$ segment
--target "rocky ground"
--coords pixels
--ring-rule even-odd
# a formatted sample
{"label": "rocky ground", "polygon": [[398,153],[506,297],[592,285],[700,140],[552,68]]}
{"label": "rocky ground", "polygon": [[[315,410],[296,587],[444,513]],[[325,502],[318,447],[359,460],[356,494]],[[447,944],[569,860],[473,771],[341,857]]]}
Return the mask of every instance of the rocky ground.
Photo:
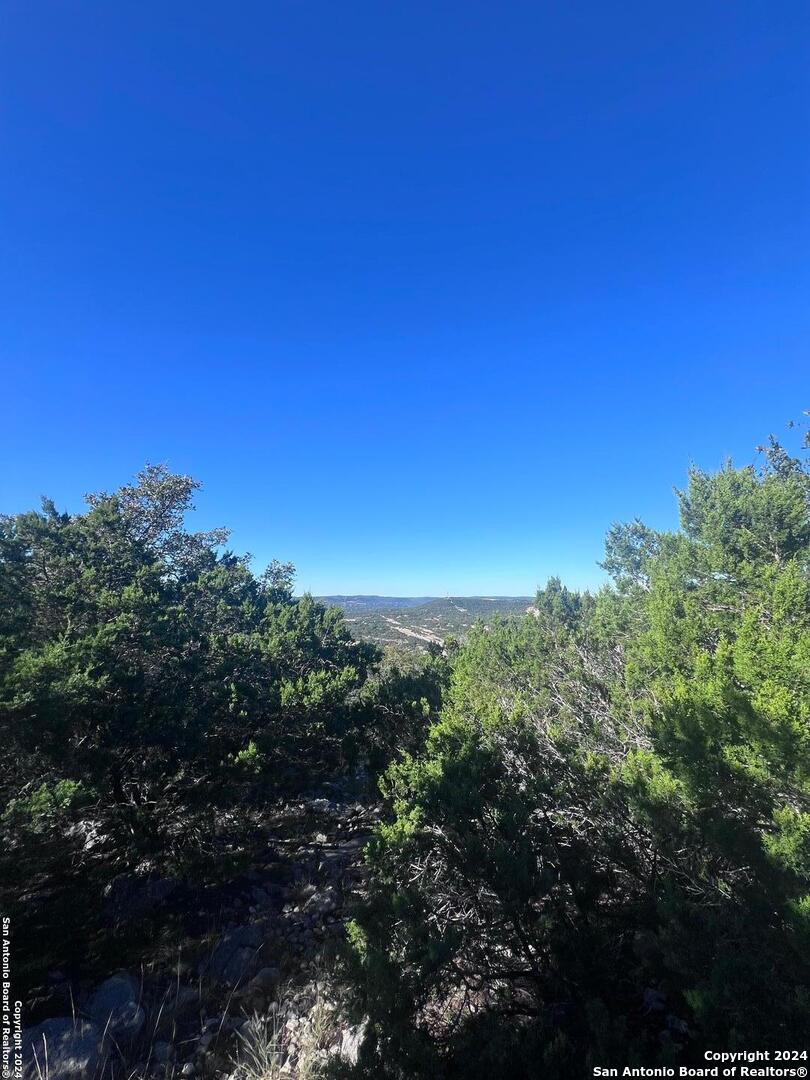
{"label": "rocky ground", "polygon": [[352,1026],[346,1018],[345,995],[332,976],[332,962],[349,911],[364,889],[362,851],[379,813],[373,805],[352,797],[353,785],[337,783],[267,813],[267,860],[227,883],[195,891],[185,883],[150,875],[118,879],[109,892],[111,920],[148,916],[173,918],[184,931],[173,953],[166,950],[136,971],[117,972],[96,985],[72,981],[54,970],[31,1002],[31,1015],[39,1022],[24,1033],[24,1080],[67,1080],[196,1077],[200,1080],[273,1080],[281,1078],[313,1079],[330,1055],[356,1058],[363,1026]]}

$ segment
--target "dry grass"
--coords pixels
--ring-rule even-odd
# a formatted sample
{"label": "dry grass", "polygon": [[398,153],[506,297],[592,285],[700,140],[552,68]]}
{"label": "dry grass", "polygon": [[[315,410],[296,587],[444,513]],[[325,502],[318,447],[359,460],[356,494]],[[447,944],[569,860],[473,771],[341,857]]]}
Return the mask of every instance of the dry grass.
{"label": "dry grass", "polygon": [[286,1041],[284,1037],[284,1028],[276,1012],[267,1017],[253,1016],[239,1033],[237,1056],[234,1070],[231,1075],[233,1080],[276,1080],[283,1077],[289,1077],[290,1073],[283,1068],[286,1055]]}
{"label": "dry grass", "polygon": [[[255,1012],[222,1043],[221,1038],[233,1029],[224,1022],[228,1015],[236,1019],[234,987],[224,1001],[204,977],[198,977],[196,984],[187,982],[188,968],[182,970],[179,954],[172,980],[162,1000],[151,1005],[145,1027],[135,1043],[127,1046],[127,1065],[109,1031],[105,1029],[103,1043],[105,1052],[97,1069],[82,1080],[153,1080],[158,1075],[164,1080],[181,1080],[183,1063],[197,1039],[184,1040],[183,1031],[188,1036],[188,1023],[181,1023],[178,1007],[183,990],[197,991],[197,1003],[189,1006],[184,1014],[188,1022],[197,1010],[202,1017],[211,1012],[223,1015],[218,1028],[207,1028],[213,1036],[212,1051],[219,1042],[218,1066],[227,1068],[229,1080],[323,1080],[329,1060],[340,1047],[343,1027],[341,1009],[335,1002],[340,996],[324,968],[310,974],[306,983],[291,981],[278,988],[276,1001],[265,1011]],[[48,1045],[40,1043],[34,1069],[34,1080],[49,1080]],[[153,1048],[162,1041],[174,1046],[173,1060],[157,1062]],[[76,1029],[83,1021],[74,1006],[73,1021]]]}
{"label": "dry grass", "polygon": [[290,983],[280,994],[277,1008],[267,1017],[254,1015],[239,1033],[237,1057],[231,1080],[319,1080],[325,1075],[325,1067],[332,1049],[339,1040],[339,1017],[333,1005],[325,1000],[320,990],[316,990],[315,998],[295,1026],[295,1036],[287,1026],[287,1020],[292,1014],[289,1008],[295,989]]}

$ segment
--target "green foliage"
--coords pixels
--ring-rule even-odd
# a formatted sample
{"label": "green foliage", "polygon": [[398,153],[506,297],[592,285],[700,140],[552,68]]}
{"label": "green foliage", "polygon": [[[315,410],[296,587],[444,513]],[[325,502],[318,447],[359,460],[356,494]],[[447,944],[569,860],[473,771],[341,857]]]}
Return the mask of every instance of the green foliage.
{"label": "green foliage", "polygon": [[46,500],[41,511],[0,519],[0,728],[6,760],[15,764],[0,778],[4,851],[15,863],[3,879],[16,882],[5,898],[24,922],[32,906],[24,900],[26,865],[45,883],[64,873],[64,856],[57,851],[57,832],[84,807],[93,841],[75,831],[66,842],[75,873],[96,874],[99,894],[105,876],[150,860],[150,865],[169,868],[190,857],[194,842],[214,829],[218,812],[236,804],[240,812],[347,763],[363,716],[358,698],[378,655],[375,647],[354,641],[339,611],[292,595],[293,567],[274,562],[258,580],[244,559],[225,549],[226,532],[193,533],[184,526],[197,485],[191,479],[149,466],[134,485],[88,497],[88,512],[64,515]]}
{"label": "green foliage", "polygon": [[455,641],[449,640],[443,648],[430,644],[424,653],[388,649],[378,670],[367,682],[362,694],[362,701],[365,712],[364,743],[370,766],[376,772],[381,771],[395,756],[414,752],[421,747],[430,724],[437,719],[449,682],[452,663],[458,647]]}
{"label": "green foliage", "polygon": [[43,783],[29,795],[10,799],[2,814],[2,824],[5,829],[41,834],[58,824],[68,822],[76,813],[92,802],[94,793],[86,788],[82,783],[71,780],[61,780],[51,783]]}
{"label": "green foliage", "polygon": [[595,597],[573,595],[554,578],[538,595],[535,615],[475,631],[454,659],[444,706],[422,747],[390,766],[382,782],[391,815],[369,848],[371,894],[350,935],[353,968],[374,1033],[356,1074],[379,1077],[588,1076],[594,1064],[661,1064],[687,1060],[707,1045],[735,1048],[799,1045],[810,1023],[809,898],[810,878],[810,473],[772,439],[761,468],[724,468],[714,476],[694,469],[680,498],[682,531],[659,535],[639,522],[610,529],[605,563],[615,582]]}
{"label": "green foliage", "polygon": [[[150,467],[130,487],[89,497],[87,513],[64,515],[46,500],[41,511],[0,519],[0,733],[11,768],[0,777],[3,902],[17,925],[18,972],[36,972],[75,942],[104,934],[103,889],[115,873],[147,866],[177,873],[223,854],[214,839],[225,816],[236,831],[270,798],[362,759],[377,773],[388,813],[368,848],[369,896],[348,928],[349,958],[371,1034],[351,1075],[379,1078],[538,1076],[554,1080],[590,1075],[595,1064],[682,1064],[710,1045],[739,1049],[800,1046],[810,1012],[810,471],[772,439],[760,466],[689,472],[678,532],[657,533],[638,521],[610,528],[604,561],[613,581],[595,596],[571,592],[554,577],[518,617],[475,619],[456,605],[469,638],[407,655],[355,641],[340,610],[293,594],[293,567],[274,562],[260,579],[227,546],[224,532],[190,533],[185,524],[196,484]],[[225,848],[236,859],[243,839],[230,833]]]}

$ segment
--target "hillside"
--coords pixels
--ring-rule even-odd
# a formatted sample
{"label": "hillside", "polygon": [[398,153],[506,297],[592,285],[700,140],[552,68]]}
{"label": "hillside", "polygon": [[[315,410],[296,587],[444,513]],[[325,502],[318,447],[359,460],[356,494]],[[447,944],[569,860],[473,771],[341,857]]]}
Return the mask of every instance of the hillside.
{"label": "hillside", "polygon": [[379,645],[398,645],[421,650],[430,643],[441,644],[449,636],[463,638],[476,622],[507,615],[523,614],[533,602],[533,598],[508,596],[494,597],[481,596],[463,597],[418,597],[348,596],[335,595],[318,597],[319,602],[339,607],[344,613],[346,621],[355,637],[373,642]]}
{"label": "hillside", "polygon": [[[19,1009],[20,1080],[434,1080],[537,1080],[573,1080],[593,1074],[595,1061],[645,1061],[647,1072],[674,1071],[673,1061],[701,1062],[707,1046],[802,1046],[809,1025],[810,831],[808,764],[810,718],[810,466],[772,439],[759,466],[691,472],[678,496],[682,528],[660,533],[637,519],[608,530],[603,563],[611,581],[596,595],[572,591],[554,577],[533,597],[328,597],[294,596],[292,564],[272,562],[260,578],[222,544],[223,533],[188,531],[197,481],[148,465],[133,484],[88,496],[84,513],[61,513],[53,505],[0,519],[0,728],[13,767],[0,776],[0,878],[3,882],[4,961]],[[458,648],[432,648],[451,634],[464,639]],[[373,640],[407,646],[380,653]]]}

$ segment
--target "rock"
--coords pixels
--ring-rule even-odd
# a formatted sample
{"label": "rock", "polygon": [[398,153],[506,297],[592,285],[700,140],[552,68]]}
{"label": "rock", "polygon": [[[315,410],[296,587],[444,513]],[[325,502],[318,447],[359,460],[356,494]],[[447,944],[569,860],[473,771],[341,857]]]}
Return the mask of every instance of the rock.
{"label": "rock", "polygon": [[214,950],[209,963],[209,972],[215,979],[230,985],[235,985],[251,977],[259,969],[261,951],[263,944],[263,934],[257,926],[245,926],[225,933]]}
{"label": "rock", "polygon": [[340,1059],[352,1065],[357,1064],[360,1049],[365,1038],[369,1020],[364,1019],[360,1024],[351,1026],[344,1031],[338,1053]]}
{"label": "rock", "polygon": [[173,1047],[169,1042],[163,1041],[159,1041],[154,1043],[151,1049],[151,1059],[154,1064],[164,1064],[168,1063],[173,1055]]}
{"label": "rock", "polygon": [[143,918],[153,913],[175,892],[179,884],[176,880],[155,875],[144,877],[130,873],[117,876],[106,888],[105,895],[108,907],[113,918],[119,920],[138,918]]}
{"label": "rock", "polygon": [[78,1080],[101,1073],[107,1056],[103,1029],[94,1023],[69,1017],[48,1019],[23,1033],[23,1080],[36,1080],[40,1077],[46,1077],[50,1080]]}
{"label": "rock", "polygon": [[250,983],[251,987],[259,990],[268,991],[273,990],[278,983],[280,978],[280,972],[278,968],[268,966],[259,970]]}
{"label": "rock", "polygon": [[172,1014],[176,1016],[184,1014],[197,1007],[200,999],[199,990],[193,986],[182,986],[172,987],[167,995],[166,1003],[164,1008],[170,1010]]}
{"label": "rock", "polygon": [[166,990],[162,1000],[157,1001],[153,1007],[151,1015],[151,1022],[155,1030],[155,1034],[159,1033],[165,1035],[171,1033],[175,1025],[184,1018],[189,1016],[199,1008],[200,998],[198,989],[189,986],[173,983]]}
{"label": "rock", "polygon": [[120,973],[106,980],[93,994],[87,1003],[85,1010],[89,1017],[116,1038],[121,1039],[133,1038],[139,1034],[145,1023],[145,1011],[139,1004],[139,983],[128,973]]}

